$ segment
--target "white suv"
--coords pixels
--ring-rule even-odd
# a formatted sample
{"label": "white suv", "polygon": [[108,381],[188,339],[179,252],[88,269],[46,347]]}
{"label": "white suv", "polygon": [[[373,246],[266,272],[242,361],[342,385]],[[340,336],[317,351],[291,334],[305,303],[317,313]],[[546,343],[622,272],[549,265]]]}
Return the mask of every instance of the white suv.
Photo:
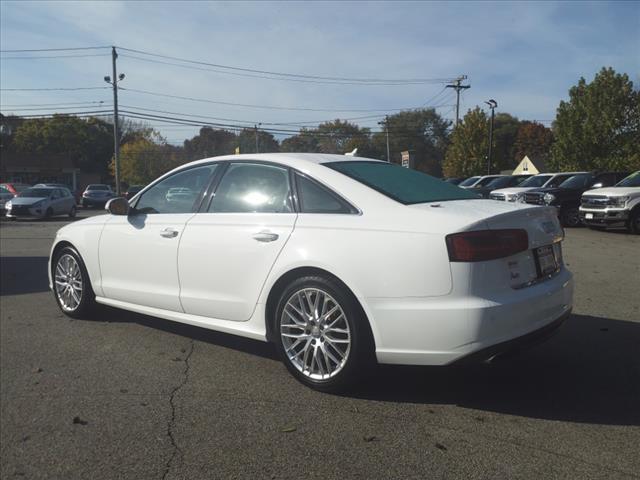
{"label": "white suv", "polygon": [[607,226],[624,225],[633,233],[640,234],[640,171],[636,171],[612,187],[589,190],[582,195],[579,211],[581,221],[586,225],[592,228],[606,228]]}

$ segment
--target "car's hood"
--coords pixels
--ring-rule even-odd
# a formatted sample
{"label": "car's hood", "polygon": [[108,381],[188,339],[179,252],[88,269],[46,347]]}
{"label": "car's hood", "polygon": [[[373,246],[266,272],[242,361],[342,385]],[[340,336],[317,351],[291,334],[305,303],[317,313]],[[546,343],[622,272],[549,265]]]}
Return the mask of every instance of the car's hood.
{"label": "car's hood", "polygon": [[535,189],[537,187],[509,187],[507,188],[498,189],[490,191],[493,195],[493,193],[512,194],[519,193]]}
{"label": "car's hood", "polygon": [[596,195],[619,196],[636,195],[640,195],[640,187],[606,187],[586,191],[583,195]]}
{"label": "car's hood", "polygon": [[47,200],[49,198],[45,197],[14,197],[11,201],[12,205],[29,206],[34,204],[43,200]]}

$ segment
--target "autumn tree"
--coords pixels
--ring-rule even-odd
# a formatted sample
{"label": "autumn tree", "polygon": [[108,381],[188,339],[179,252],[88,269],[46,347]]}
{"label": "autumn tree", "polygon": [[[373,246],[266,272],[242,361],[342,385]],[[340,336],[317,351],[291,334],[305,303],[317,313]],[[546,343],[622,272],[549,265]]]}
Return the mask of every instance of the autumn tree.
{"label": "autumn tree", "polygon": [[489,121],[485,112],[477,106],[474,110],[469,110],[452,133],[449,146],[447,150],[443,167],[444,177],[460,177],[484,174],[487,169],[488,135]]}
{"label": "autumn tree", "polygon": [[549,159],[550,151],[553,140],[553,135],[552,130],[537,122],[523,121],[519,126],[513,148],[512,160],[516,163],[520,162],[526,154],[533,160],[541,160],[546,163]]}
{"label": "autumn tree", "polygon": [[590,84],[583,78],[569,90],[569,100],[560,102],[553,128],[555,140],[551,150],[550,166],[555,170],[596,170],[627,169],[634,170],[640,168],[640,92],[634,89],[633,83],[626,74],[618,74],[611,68],[602,68]]}
{"label": "autumn tree", "polygon": [[[499,172],[505,170],[513,170],[517,165],[513,159],[514,154],[513,152],[514,146],[521,123],[517,118],[508,113],[500,112],[495,115],[493,135],[492,164],[492,172]],[[489,135],[489,130],[487,130],[485,135]]]}
{"label": "autumn tree", "polygon": [[[156,133],[152,139],[144,138],[139,138],[123,145],[120,149],[120,176],[122,181],[130,185],[135,184],[146,184],[170,170],[185,162],[181,148],[169,145]],[[114,160],[109,164],[112,175],[115,169]]]}

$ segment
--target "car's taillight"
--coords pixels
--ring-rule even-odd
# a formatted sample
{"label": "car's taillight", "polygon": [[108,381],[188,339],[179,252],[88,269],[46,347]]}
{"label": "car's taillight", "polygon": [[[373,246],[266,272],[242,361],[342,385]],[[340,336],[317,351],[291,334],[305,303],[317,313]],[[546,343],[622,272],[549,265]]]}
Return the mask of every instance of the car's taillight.
{"label": "car's taillight", "polygon": [[503,229],[501,230],[489,230],[464,232],[447,235],[446,240],[450,261],[455,262],[471,262],[491,260],[510,256],[528,249],[528,235],[525,229]]}

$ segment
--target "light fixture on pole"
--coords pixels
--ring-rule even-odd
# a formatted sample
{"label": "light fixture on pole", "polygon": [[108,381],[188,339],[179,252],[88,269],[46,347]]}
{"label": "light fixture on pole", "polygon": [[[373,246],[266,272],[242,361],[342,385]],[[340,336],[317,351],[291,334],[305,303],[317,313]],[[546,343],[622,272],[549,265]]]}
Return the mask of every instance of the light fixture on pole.
{"label": "light fixture on pole", "polygon": [[495,113],[495,108],[497,108],[497,103],[494,99],[490,99],[490,100],[483,102],[488,105],[491,110],[491,115],[489,137],[489,144],[487,160],[487,175],[491,174],[492,155],[493,133]]}
{"label": "light fixture on pole", "polygon": [[124,72],[118,75],[116,69],[116,63],[117,55],[115,47],[112,47],[112,76],[105,76],[103,80],[113,86],[114,128],[113,126],[114,138],[114,162],[116,195],[120,197],[120,170],[119,147],[119,130],[118,107],[118,83],[126,78]]}

